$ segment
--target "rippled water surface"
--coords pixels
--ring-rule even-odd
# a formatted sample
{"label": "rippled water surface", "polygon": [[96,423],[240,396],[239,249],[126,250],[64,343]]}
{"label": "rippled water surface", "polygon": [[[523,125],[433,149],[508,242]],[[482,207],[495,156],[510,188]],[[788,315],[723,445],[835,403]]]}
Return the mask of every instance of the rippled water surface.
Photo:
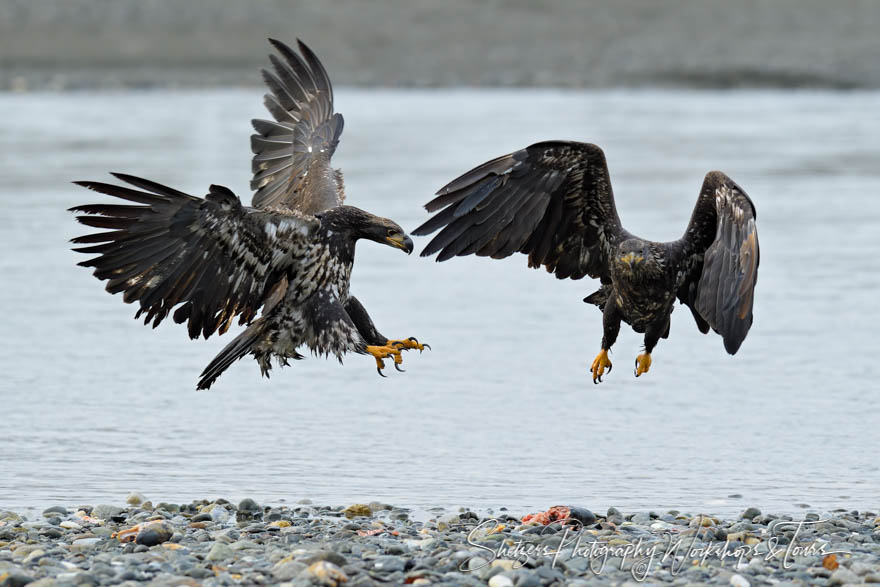
{"label": "rippled water surface", "polygon": [[630,369],[642,339],[625,327],[614,349],[615,370],[597,387],[586,372],[601,340],[601,314],[580,300],[596,288],[590,281],[566,282],[527,268],[522,256],[499,262],[470,258],[439,264],[368,242],[359,246],[352,287],[387,336],[418,336],[435,350],[406,356],[406,372],[379,379],[369,357],[350,356],[343,365],[311,357],[262,380],[252,359],[235,364],[208,393],[193,390],[200,371],[226,341],[189,341],[183,328],[169,323],[153,331],[132,320],[134,308],[105,293],[66,242],[81,231],[65,208],[101,198],[68,183],[75,179],[108,179],[107,171],[127,171],[202,195],[210,183],[226,184],[248,201],[250,117],[262,116],[259,90],[236,91],[0,95],[0,199],[0,508],[121,501],[130,489],[156,500],[179,501],[215,496],[339,504],[376,499],[404,506],[502,506],[523,510],[569,502],[591,508],[676,509],[733,513],[750,504],[774,512],[876,507],[880,504],[880,401],[877,390],[880,263],[880,95],[874,93],[444,92],[337,91],[337,106],[347,121],[335,162],[345,171],[349,202],[413,228],[425,218],[421,205],[445,182],[482,161],[542,139],[567,138],[592,141],[605,148],[622,220],[630,231],[653,240],[672,240],[683,232],[706,170],[723,169],[743,186],[756,202],[762,253],[753,329],[736,357],[726,356],[719,336],[699,334],[686,308],[674,312],[671,338],[659,343],[650,374],[635,380]]}

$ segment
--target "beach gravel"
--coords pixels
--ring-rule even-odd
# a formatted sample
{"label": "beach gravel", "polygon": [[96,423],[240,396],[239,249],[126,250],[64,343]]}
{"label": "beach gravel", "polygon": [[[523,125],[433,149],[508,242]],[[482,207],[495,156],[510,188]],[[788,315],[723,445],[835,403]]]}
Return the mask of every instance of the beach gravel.
{"label": "beach gravel", "polygon": [[507,511],[413,510],[379,503],[321,506],[308,502],[289,505],[261,505],[249,498],[235,504],[225,500],[202,500],[187,504],[152,503],[139,494],[124,507],[105,504],[92,507],[50,506],[35,516],[0,510],[0,586],[157,585],[370,585],[387,584],[438,585],[489,585],[493,587],[537,587],[553,585],[721,584],[739,587],[776,583],[791,585],[846,585],[880,581],[880,519],[876,513],[853,511],[813,512],[801,517],[768,515],[751,506],[733,519],[677,511],[628,513],[610,507],[604,517],[572,505],[577,515],[568,520],[549,519],[547,525],[521,522],[524,511],[513,517]]}

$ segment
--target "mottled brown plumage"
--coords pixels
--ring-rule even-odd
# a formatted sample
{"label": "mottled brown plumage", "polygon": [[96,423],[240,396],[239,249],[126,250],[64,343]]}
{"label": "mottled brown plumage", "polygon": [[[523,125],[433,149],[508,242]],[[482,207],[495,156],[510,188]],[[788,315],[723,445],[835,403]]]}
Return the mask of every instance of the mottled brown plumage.
{"label": "mottled brown plumage", "polygon": [[414,339],[391,341],[379,334],[362,305],[348,292],[357,240],[366,239],[411,252],[413,242],[396,223],[343,203],[342,175],[329,165],[343,126],[341,114],[334,114],[332,88],[323,67],[313,53],[300,41],[301,56],[279,41],[271,41],[282,57],[271,56],[274,71],[263,71],[269,90],[265,104],[277,121],[254,120],[254,205],[246,208],[228,188],[213,185],[203,199],[157,183],[129,175],[113,174],[120,180],[139,189],[99,182],[76,182],[85,187],[138,205],[98,204],[73,207],[79,221],[89,226],[110,230],[75,238],[79,252],[98,255],[79,264],[93,268],[96,278],[106,280],[109,293],[123,293],[123,301],[140,305],[136,315],[155,327],[171,313],[175,322],[187,324],[191,338],[225,332],[235,319],[248,327],[224,348],[204,370],[197,388],[206,389],[235,361],[251,353],[267,377],[274,357],[280,365],[303,357],[296,349],[305,345],[315,354],[340,358],[347,352],[372,354],[381,373],[384,358],[392,358],[397,368],[404,348],[425,348]]}
{"label": "mottled brown plumage", "polygon": [[421,236],[440,230],[420,255],[438,254],[437,261],[470,254],[502,259],[516,252],[527,254],[530,267],[544,267],[561,279],[600,278],[601,288],[583,300],[603,310],[603,349],[592,368],[594,381],[600,381],[605,368],[610,368],[607,352],[616,340],[621,320],[645,335],[645,353],[638,358],[635,372],[638,376],[650,367],[650,353],[660,338],[669,336],[669,320],[676,298],[690,307],[699,329],[705,333],[710,327],[723,336],[726,351],[735,354],[752,324],[752,310],[759,258],[754,205],[742,189],[721,171],[707,173],[691,219],[682,239],[665,243],[642,240],[624,229],[617,214],[604,154],[595,144],[548,140],[484,163],[447,184],[425,208],[435,215],[412,232]]}

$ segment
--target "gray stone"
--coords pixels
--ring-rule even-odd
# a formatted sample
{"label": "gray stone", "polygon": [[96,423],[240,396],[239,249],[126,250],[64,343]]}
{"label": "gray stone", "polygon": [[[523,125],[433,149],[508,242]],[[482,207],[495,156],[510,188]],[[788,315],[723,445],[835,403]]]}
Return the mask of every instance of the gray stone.
{"label": "gray stone", "polygon": [[310,565],[315,562],[321,561],[323,560],[334,564],[340,567],[344,567],[348,562],[345,557],[338,553],[331,551],[320,551],[302,561],[307,565]]}
{"label": "gray stone", "polygon": [[274,578],[280,581],[287,581],[295,579],[298,576],[307,568],[307,565],[300,562],[283,560],[276,564],[271,571]]}
{"label": "gray stone", "polygon": [[239,502],[238,507],[239,511],[253,512],[257,512],[261,511],[261,507],[253,499],[249,498],[245,498]]}
{"label": "gray stone", "polygon": [[756,517],[761,515],[761,510],[755,507],[749,507],[742,513],[741,518],[751,520]]}
{"label": "gray stone", "polygon": [[62,506],[52,506],[52,507],[45,509],[42,513],[44,517],[48,518],[57,517],[60,513],[60,515],[64,516],[68,515],[68,511],[66,507]]}
{"label": "gray stone", "polygon": [[227,545],[221,542],[214,542],[214,543],[207,555],[205,560],[214,561],[221,561],[233,558],[234,554],[233,550]]}
{"label": "gray stone", "polygon": [[373,561],[373,569],[382,572],[386,572],[403,571],[405,568],[405,563],[404,559],[398,556],[390,556],[389,555],[376,557]]}
{"label": "gray stone", "polygon": [[118,517],[124,514],[123,508],[116,506],[105,504],[101,504],[94,507],[92,510],[91,516],[105,520],[110,520],[116,517]]}
{"label": "gray stone", "polygon": [[838,585],[856,583],[862,582],[860,578],[852,571],[843,567],[840,567],[832,573],[829,579],[829,585]]}

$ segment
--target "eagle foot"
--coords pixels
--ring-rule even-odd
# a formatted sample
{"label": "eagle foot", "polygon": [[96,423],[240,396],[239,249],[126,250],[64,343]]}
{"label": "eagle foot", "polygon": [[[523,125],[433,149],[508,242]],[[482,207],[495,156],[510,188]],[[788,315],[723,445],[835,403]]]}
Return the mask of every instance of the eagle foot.
{"label": "eagle foot", "polygon": [[417,349],[421,352],[426,349],[431,350],[430,345],[421,343],[414,337],[410,337],[404,340],[388,339],[385,346],[392,346],[399,349],[403,349],[407,350],[412,349]]}
{"label": "eagle foot", "polygon": [[643,353],[638,355],[635,361],[635,368],[634,372],[636,377],[639,377],[640,375],[648,372],[650,368],[652,362],[650,353]]}
{"label": "eagle foot", "polygon": [[597,384],[602,381],[602,377],[607,366],[608,373],[610,373],[612,369],[612,364],[608,356],[608,350],[603,348],[593,361],[590,371],[591,370],[593,378],[593,383]]}
{"label": "eagle foot", "polygon": [[370,354],[376,359],[377,371],[379,375],[385,377],[382,371],[385,366],[383,359],[388,358],[392,358],[395,369],[401,372],[405,372],[399,366],[402,362],[401,350],[395,346],[388,345],[380,346],[370,345],[366,347],[366,352]]}

